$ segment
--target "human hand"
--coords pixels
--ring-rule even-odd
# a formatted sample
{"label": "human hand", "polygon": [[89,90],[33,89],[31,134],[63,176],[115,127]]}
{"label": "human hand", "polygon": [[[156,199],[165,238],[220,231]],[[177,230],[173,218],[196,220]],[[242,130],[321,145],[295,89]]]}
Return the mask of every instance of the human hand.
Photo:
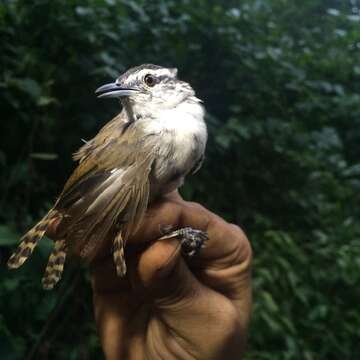
{"label": "human hand", "polygon": [[[118,279],[111,255],[92,265],[92,281],[95,317],[104,353],[107,360],[124,359],[132,360],[151,359],[197,359],[202,360],[241,359],[244,351],[251,308],[251,249],[247,238],[237,226],[228,223],[214,214],[197,204],[184,201],[177,193],[172,193],[151,206],[139,231],[129,240],[126,250],[128,269],[127,276],[123,279]],[[177,239],[153,241],[161,236],[160,225],[172,225],[175,229],[187,226],[208,232],[209,239],[198,255],[190,259],[184,259]],[[136,250],[142,244],[142,251]],[[109,245],[106,252],[110,253]]]}

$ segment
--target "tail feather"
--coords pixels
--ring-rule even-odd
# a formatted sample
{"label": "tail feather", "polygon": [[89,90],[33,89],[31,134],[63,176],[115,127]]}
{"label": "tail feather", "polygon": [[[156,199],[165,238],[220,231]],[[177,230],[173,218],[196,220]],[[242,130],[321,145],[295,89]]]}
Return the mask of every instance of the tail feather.
{"label": "tail feather", "polygon": [[66,256],[66,249],[67,251],[65,239],[55,241],[54,248],[52,252],[49,257],[48,263],[42,280],[42,284],[44,289],[49,290],[53,289],[53,288],[61,278],[64,267]]}
{"label": "tail feather", "polygon": [[115,238],[114,240],[113,247],[113,257],[116,268],[116,273],[117,271],[118,276],[123,277],[126,273],[127,269],[126,268],[126,264],[124,254],[124,243],[123,238],[120,231]]}
{"label": "tail feather", "polygon": [[21,242],[16,251],[12,254],[7,263],[7,266],[11,269],[15,269],[20,267],[31,255],[38,242],[39,242],[44,235],[50,223],[56,215],[56,211],[51,211],[31,229],[22,237]]}

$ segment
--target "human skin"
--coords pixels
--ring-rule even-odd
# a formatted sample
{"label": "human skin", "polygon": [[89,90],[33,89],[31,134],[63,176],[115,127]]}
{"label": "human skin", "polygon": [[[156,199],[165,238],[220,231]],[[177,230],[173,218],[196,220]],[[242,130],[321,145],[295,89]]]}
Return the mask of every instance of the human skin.
{"label": "human skin", "polygon": [[[206,360],[241,359],[244,353],[251,310],[251,262],[252,254],[250,244],[240,228],[227,222],[198,204],[185,201],[175,192],[165,196],[149,208],[145,219],[136,234],[129,239],[126,250],[128,270],[126,278],[121,279],[117,276],[111,255],[110,240],[99,252],[99,256],[92,264],[92,287],[95,318],[103,350],[107,360],[127,359],[132,360],[183,360],[191,359]],[[178,239],[156,240],[163,235],[161,230],[163,225],[170,225],[175,229],[187,226],[208,232],[209,237],[204,246],[196,256],[187,260],[182,254]],[[50,236],[56,237],[54,230],[49,230]]]}

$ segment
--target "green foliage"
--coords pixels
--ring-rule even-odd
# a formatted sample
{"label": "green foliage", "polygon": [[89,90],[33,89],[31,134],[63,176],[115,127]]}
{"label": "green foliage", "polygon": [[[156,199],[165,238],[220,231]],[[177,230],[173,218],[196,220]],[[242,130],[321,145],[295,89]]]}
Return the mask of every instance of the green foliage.
{"label": "green foliage", "polygon": [[[360,14],[358,1],[285,0],[228,2],[173,0],[139,1],[121,0],[38,0],[34,1],[6,0],[0,4],[0,36],[2,47],[0,58],[1,122],[0,145],[0,257],[6,260],[18,234],[31,225],[49,207],[73,167],[69,156],[81,143],[80,138],[89,138],[118,111],[116,103],[97,101],[92,93],[95,88],[133,65],[149,62],[178,67],[182,78],[191,82],[206,105],[210,132],[207,160],[202,171],[188,182],[183,193],[244,227],[254,247],[254,312],[247,359],[357,359],[360,355],[360,313],[358,309],[360,274],[360,190]],[[12,274],[0,264],[0,359],[22,359],[37,340],[57,301],[74,281],[71,270],[57,291],[44,294],[40,287],[40,276],[47,254],[46,243],[25,268]],[[76,293],[68,294],[35,358],[99,358],[101,352],[93,324],[90,289],[81,278],[76,284]]]}

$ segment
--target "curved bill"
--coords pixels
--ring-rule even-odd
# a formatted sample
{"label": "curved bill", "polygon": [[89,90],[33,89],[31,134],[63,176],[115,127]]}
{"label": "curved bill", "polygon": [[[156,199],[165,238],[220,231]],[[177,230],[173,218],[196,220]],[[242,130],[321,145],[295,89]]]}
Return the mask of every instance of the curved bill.
{"label": "curved bill", "polygon": [[113,83],[106,84],[96,89],[95,94],[96,94],[98,98],[109,97],[114,97],[116,98],[124,96],[128,96],[133,94],[138,91],[136,89],[121,87],[123,86],[117,85],[115,82]]}

